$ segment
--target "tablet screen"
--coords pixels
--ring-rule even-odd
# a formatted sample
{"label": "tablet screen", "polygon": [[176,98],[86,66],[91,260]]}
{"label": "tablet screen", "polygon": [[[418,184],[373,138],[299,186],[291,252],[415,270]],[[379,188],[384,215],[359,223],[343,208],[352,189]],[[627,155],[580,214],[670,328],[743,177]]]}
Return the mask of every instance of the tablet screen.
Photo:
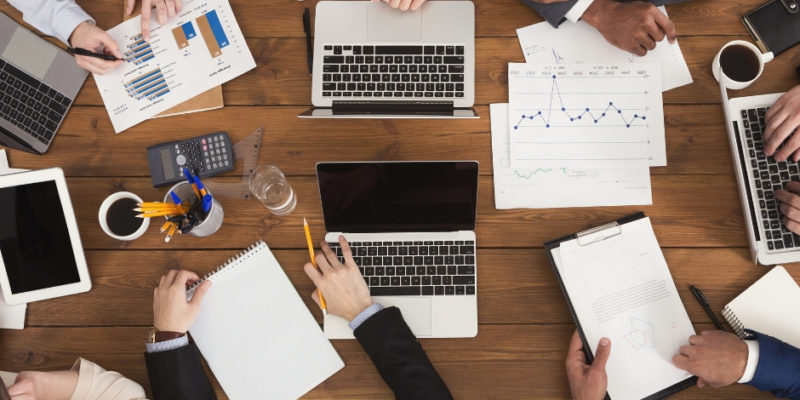
{"label": "tablet screen", "polygon": [[80,279],[66,221],[55,181],[46,181],[0,189],[0,251],[10,283],[10,289],[13,294],[17,294],[79,282]]}

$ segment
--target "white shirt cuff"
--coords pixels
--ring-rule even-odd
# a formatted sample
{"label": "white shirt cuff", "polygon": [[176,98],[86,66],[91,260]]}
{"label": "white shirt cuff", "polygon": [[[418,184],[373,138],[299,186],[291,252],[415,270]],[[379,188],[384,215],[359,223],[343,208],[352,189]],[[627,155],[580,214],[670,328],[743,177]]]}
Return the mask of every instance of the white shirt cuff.
{"label": "white shirt cuff", "polygon": [[69,46],[69,38],[77,26],[86,21],[95,24],[94,19],[90,16],[80,7],[74,4],[73,6],[64,8],[58,15],[58,21],[52,28],[56,37]]}
{"label": "white shirt cuff", "polygon": [[380,311],[385,307],[378,303],[374,303],[368,307],[360,313],[351,321],[349,323],[350,328],[354,331],[365,321],[376,313]]}
{"label": "white shirt cuff", "polygon": [[738,381],[738,383],[746,383],[750,382],[753,378],[758,364],[760,352],[759,342],[756,340],[744,340],[748,347],[748,356],[746,365],[745,370],[742,376]]}
{"label": "white shirt cuff", "polygon": [[150,343],[146,343],[146,349],[147,353],[153,353],[167,351],[172,350],[183,347],[189,345],[188,335],[186,334],[178,338],[173,339],[160,342]]}
{"label": "white shirt cuff", "polygon": [[565,18],[570,21],[574,23],[579,21],[586,10],[593,2],[593,0],[578,0],[569,11],[565,14]]}

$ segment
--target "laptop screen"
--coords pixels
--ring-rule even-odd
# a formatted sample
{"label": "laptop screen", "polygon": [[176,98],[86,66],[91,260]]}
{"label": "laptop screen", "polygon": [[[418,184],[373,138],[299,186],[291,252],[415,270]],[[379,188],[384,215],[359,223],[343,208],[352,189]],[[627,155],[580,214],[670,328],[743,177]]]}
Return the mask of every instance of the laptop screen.
{"label": "laptop screen", "polygon": [[317,171],[326,228],[329,232],[397,232],[473,230],[475,226],[478,174],[478,163],[473,161],[452,162],[390,162],[318,163]]}

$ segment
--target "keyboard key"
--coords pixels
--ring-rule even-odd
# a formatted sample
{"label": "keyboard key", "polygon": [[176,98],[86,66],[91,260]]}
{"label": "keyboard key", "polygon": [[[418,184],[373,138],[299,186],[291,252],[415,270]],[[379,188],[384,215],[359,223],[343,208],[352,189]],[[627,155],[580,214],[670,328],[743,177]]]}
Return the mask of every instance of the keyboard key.
{"label": "keyboard key", "polygon": [[326,64],[341,64],[345,62],[345,58],[342,56],[324,56],[322,61]]}
{"label": "keyboard key", "polygon": [[[420,295],[420,288],[416,286],[398,286],[396,287],[371,287],[370,292],[371,296],[397,296],[416,295]],[[432,287],[427,287],[428,291],[423,286],[422,293],[424,295],[432,295]]]}
{"label": "keyboard key", "polygon": [[475,269],[474,265],[459,265],[457,268],[458,271],[458,275],[474,275],[475,273]]}
{"label": "keyboard key", "polygon": [[453,284],[456,285],[474,285],[475,283],[475,277],[473,276],[454,276],[453,279]]}
{"label": "keyboard key", "polygon": [[433,295],[433,287],[431,286],[423,286],[422,289],[422,295]]}
{"label": "keyboard key", "polygon": [[421,277],[417,276],[412,276],[411,279],[411,285],[414,286],[419,286],[421,283]]}
{"label": "keyboard key", "polygon": [[423,46],[375,46],[375,55],[385,55],[390,54],[394,55],[399,54],[408,54],[412,55],[419,54],[423,54]]}
{"label": "keyboard key", "polygon": [[446,286],[445,289],[445,295],[453,295],[456,293],[454,293],[455,291],[453,286]]}
{"label": "keyboard key", "polygon": [[431,285],[431,276],[422,276],[422,285]]}
{"label": "keyboard key", "polygon": [[463,295],[465,294],[465,290],[464,286],[455,286],[455,294],[458,295]]}
{"label": "keyboard key", "polygon": [[389,286],[390,284],[390,277],[387,277],[385,276],[380,278],[380,282],[381,286]]}
{"label": "keyboard key", "polygon": [[434,291],[435,295],[444,295],[444,286],[436,286]]}
{"label": "keyboard key", "polygon": [[443,59],[443,63],[446,64],[464,64],[464,57],[462,56],[444,56]]}
{"label": "keyboard key", "polygon": [[395,276],[390,278],[391,284],[390,282],[391,286],[400,286],[400,277]]}

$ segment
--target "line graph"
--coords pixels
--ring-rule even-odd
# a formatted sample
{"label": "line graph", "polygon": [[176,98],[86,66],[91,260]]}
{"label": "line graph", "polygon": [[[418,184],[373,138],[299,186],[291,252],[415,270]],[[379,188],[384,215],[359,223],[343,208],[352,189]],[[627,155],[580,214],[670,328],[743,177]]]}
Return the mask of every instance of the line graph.
{"label": "line graph", "polygon": [[[620,167],[644,160],[652,165],[663,165],[667,162],[659,75],[651,72],[647,64],[521,64],[509,63],[509,116],[511,158],[513,166],[529,170],[541,167],[552,167],[554,163],[571,167]],[[657,73],[658,67],[653,65],[653,70]]]}

